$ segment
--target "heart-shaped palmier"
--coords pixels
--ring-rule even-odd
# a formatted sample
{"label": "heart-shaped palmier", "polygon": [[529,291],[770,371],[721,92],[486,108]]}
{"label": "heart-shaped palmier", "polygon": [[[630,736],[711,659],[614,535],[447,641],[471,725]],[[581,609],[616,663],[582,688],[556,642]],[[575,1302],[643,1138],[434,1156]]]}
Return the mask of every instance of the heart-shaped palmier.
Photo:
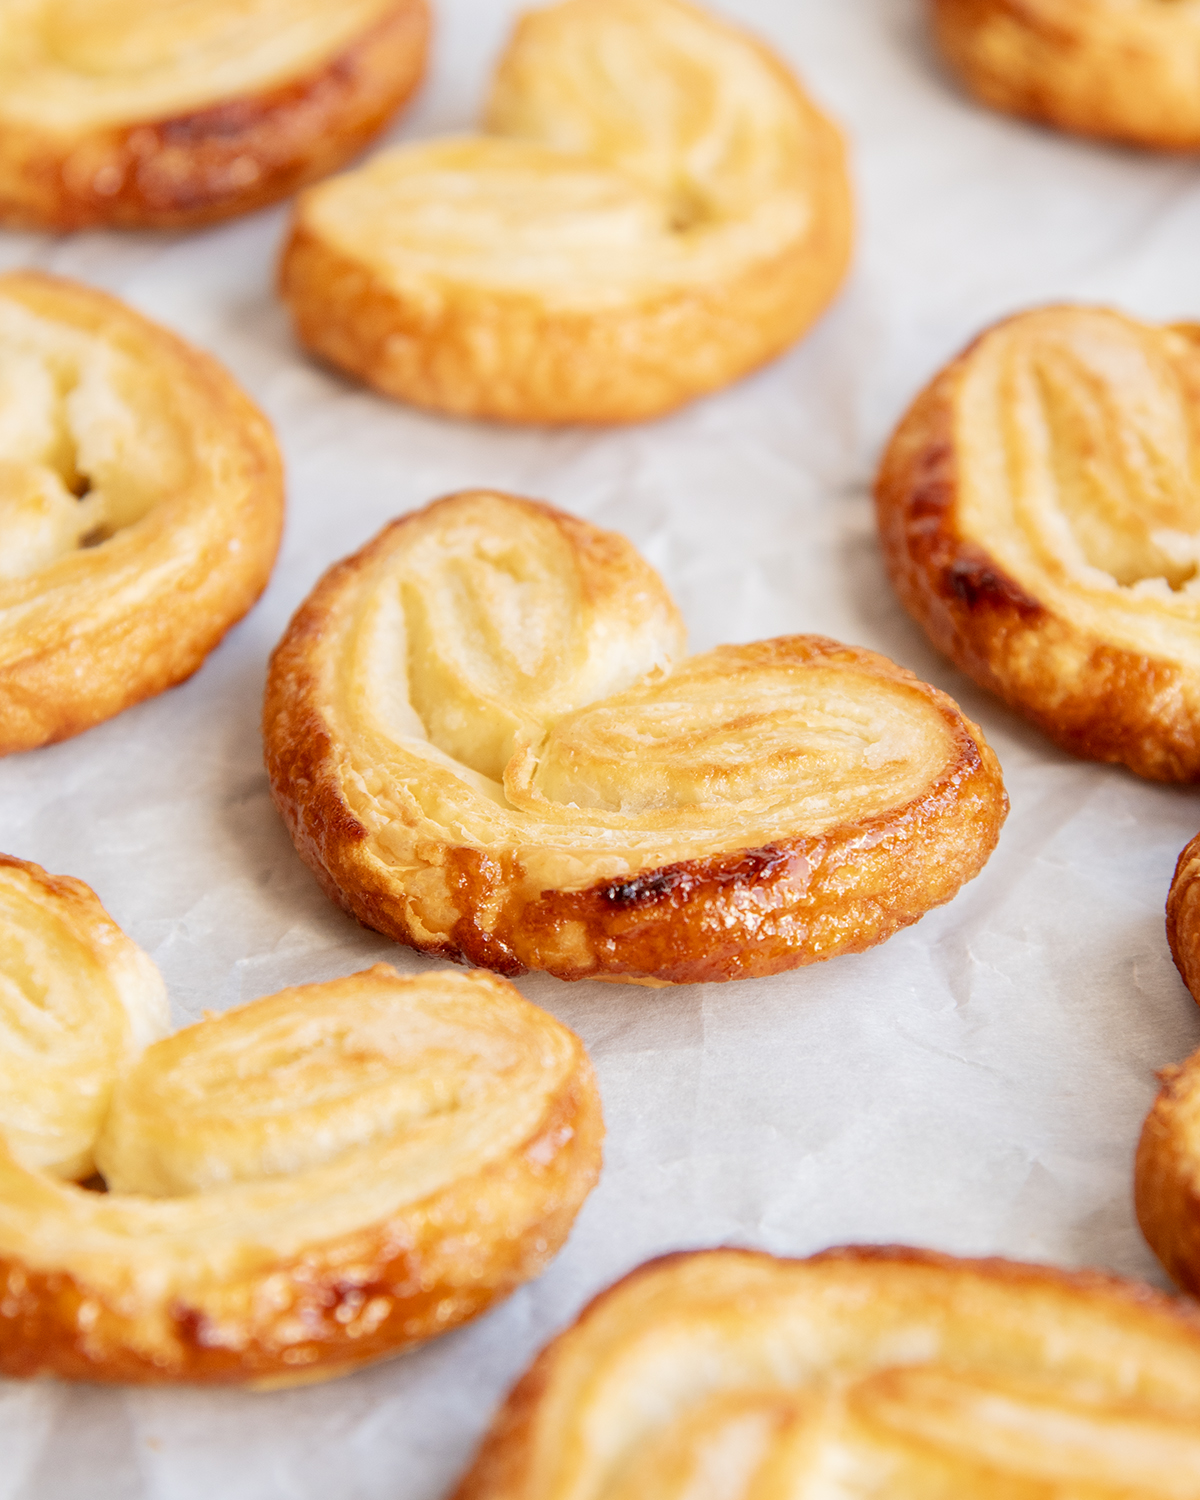
{"label": "heart-shaped palmier", "polygon": [[851,209],[840,138],[780,62],[760,44],[680,0],[568,0],[523,18],[498,68],[483,133],[402,147],[302,196],[282,262],[281,285],[303,344],[392,396],[450,412],[526,421],[622,421],[649,417],[738,377],[791,345],[825,307],[845,273],[851,242]]}
{"label": "heart-shaped palmier", "polygon": [[987,0],[932,0],[935,30],[943,52],[978,97],[997,109],[1042,121],[1065,130],[1157,148],[1195,150],[1200,144],[1200,6],[1193,0]]}
{"label": "heart-shaped palmier", "polygon": [[1152,327],[1107,310],[1059,306],[1022,314],[989,330],[924,390],[901,423],[885,455],[877,486],[878,515],[887,567],[903,603],[947,655],[1075,755],[1123,763],[1144,777],[1180,781],[1200,779],[1200,335],[1193,326]]}
{"label": "heart-shaped palmier", "polygon": [[1057,1495],[1078,1500],[1195,1500],[1200,1494],[1200,1319],[1191,1307],[1116,1278],[992,1260],[968,1261],[911,1250],[851,1248],[796,1262],[735,1249],[669,1257],[644,1266],[598,1298],[543,1352],[506,1402],[453,1500],[691,1500],[701,1495],[730,1500],[796,1500],[836,1495],[844,1500],[1046,1500]]}
{"label": "heart-shaped palmier", "polygon": [[31,272],[0,277],[0,755],[71,736],[188,677],[266,587],[284,520],[281,460],[268,423],[226,372],[211,359],[111,298],[83,286]]}
{"label": "heart-shaped palmier", "polygon": [[[155,967],[116,928],[87,887],[7,858],[0,861],[0,1358],[0,1374],[112,1381],[280,1383],[325,1378],[421,1342],[471,1318],[538,1272],[561,1245],[599,1170],[602,1121],[590,1064],[577,1038],[494,975],[434,973],[406,980],[385,964],[347,978],[282,991],[143,1046],[165,1028],[165,999]],[[103,1175],[106,1193],[75,1185],[95,1168]]]}
{"label": "heart-shaped palmier", "polygon": [[263,718],[271,788],[299,850],[331,895],[368,925],[423,950],[515,973],[531,967],[569,978],[680,982],[758,976],[873,945],[953,895],[987,860],[1008,806],[994,754],[949,698],[878,655],[813,636],[787,637],[683,658],[684,630],[662,582],[624,539],[537,503],[480,491],[449,497],[392,524],[375,541],[328,573],[293,620],[271,663]]}
{"label": "heart-shaped palmier", "polygon": [[201,224],[259,207],[340,166],[377,132],[415,87],[423,67],[429,25],[424,0],[157,0],[0,0],[0,225],[65,230],[101,225],[173,227]]}

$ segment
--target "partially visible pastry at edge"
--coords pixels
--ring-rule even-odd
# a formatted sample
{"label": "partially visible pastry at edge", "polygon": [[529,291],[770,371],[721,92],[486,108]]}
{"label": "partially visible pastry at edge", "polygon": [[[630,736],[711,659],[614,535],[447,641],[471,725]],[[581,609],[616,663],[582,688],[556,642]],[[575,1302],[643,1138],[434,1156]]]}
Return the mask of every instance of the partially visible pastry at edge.
{"label": "partially visible pastry at edge", "polygon": [[181,227],[205,223],[258,208],[341,166],[377,132],[414,89],[423,69],[429,26],[425,0],[141,0],[0,0],[0,225],[66,231],[94,226]]}
{"label": "partially visible pastry at edge", "polygon": [[0,755],[71,736],[188,677],[263,591],[274,562],[284,517],[281,460],[269,424],[227,373],[211,359],[113,299],[86,287],[32,272],[0,276]]}
{"label": "partially visible pastry at edge", "polygon": [[1175,1283],[1193,1296],[1200,1295],[1200,1051],[1181,1064],[1160,1071],[1161,1090],[1144,1124],[1137,1152],[1135,1175],[1135,1201],[1138,1220],[1147,1241]]}
{"label": "partially visible pastry at edge", "polygon": [[454,1500],[785,1500],[1052,1500],[1196,1500],[1200,1495],[1200,1318],[1192,1307],[1128,1281],[997,1260],[964,1260],[905,1249],[847,1248],[798,1262],[737,1249],[677,1255],[646,1264],[592,1302],[576,1322],[548,1346],[508,1397]]}
{"label": "partially visible pastry at edge", "polygon": [[1177,861],[1166,905],[1166,931],[1172,956],[1183,980],[1195,998],[1200,1002],[1200,834],[1196,835],[1183,850]]}
{"label": "partially visible pastry at edge", "polygon": [[1200,8],[1191,0],[987,0],[932,0],[935,30],[943,52],[979,99],[997,109],[1038,120],[1068,131],[1158,148],[1192,150],[1200,148]]}
{"label": "partially visible pastry at edge", "polygon": [[789,347],[829,303],[846,270],[851,246],[852,212],[840,136],[766,47],[681,0],[570,0],[523,17],[497,71],[483,133],[402,147],[302,196],[281,266],[281,286],[303,344],[391,396],[447,412],[524,421],[616,422],[651,417],[728,383]]}
{"label": "partially visible pastry at edge", "polygon": [[[475,1316],[542,1270],[562,1244],[599,1171],[603,1124],[592,1069],[577,1037],[495,975],[432,972],[406,979],[384,964],[343,979],[284,990],[166,1036],[166,998],[155,966],[117,929],[86,885],[0,856],[0,1351],[0,1375],[107,1381],[283,1384],[326,1378],[436,1336]],[[109,1190],[99,1194],[76,1184],[98,1168]]]}
{"label": "partially visible pastry at edge", "polygon": [[421,950],[513,973],[539,968],[561,977],[680,983],[760,976],[871,946],[949,898],[985,864],[1008,806],[995,756],[949,698],[878,655],[815,636],[790,636],[685,658],[682,622],[660,579],[626,540],[538,503],[479,491],[450,497],[395,522],[365,548],[327,573],[295,617],[271,661],[263,719],[273,794],[299,850],[331,896],[366,924]]}
{"label": "partially visible pastry at edge", "polygon": [[1200,329],[1193,325],[1149,326],[1110,310],[1063,306],[1023,313],[988,330],[922,392],[891,439],[876,486],[878,516],[886,564],[901,600],[943,652],[1066,749],[1088,759],[1117,762],[1158,781],[1200,780]]}

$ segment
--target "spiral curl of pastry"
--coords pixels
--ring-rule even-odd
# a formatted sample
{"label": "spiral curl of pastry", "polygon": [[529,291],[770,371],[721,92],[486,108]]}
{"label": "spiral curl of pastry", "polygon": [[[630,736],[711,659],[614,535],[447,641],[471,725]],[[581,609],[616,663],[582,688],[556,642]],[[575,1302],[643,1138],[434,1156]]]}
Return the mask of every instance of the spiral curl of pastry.
{"label": "spiral curl of pastry", "polygon": [[12,228],[70,230],[98,226],[182,228],[221,219],[268,204],[341,166],[371,138],[413,91],[423,70],[429,27],[425,0],[112,0],[0,0],[0,224]]}
{"label": "spiral curl of pastry", "polygon": [[1200,778],[1200,330],[1190,324],[1155,328],[1103,308],[1053,307],[1019,315],[988,330],[922,392],[891,438],[875,493],[885,562],[901,600],[940,650],[1074,755],[1123,764],[1148,779],[1186,782]]}
{"label": "spiral curl of pastry", "polygon": [[[117,930],[87,886],[5,857],[0,865],[0,1374],[153,1383],[169,1381],[280,1384],[326,1378],[435,1336],[475,1316],[541,1270],[560,1246],[598,1174],[603,1126],[591,1066],[577,1037],[494,975],[438,972],[406,980],[385,964],[339,980],[285,990],[166,1036],[166,998],[154,964]],[[108,1192],[76,1186],[98,1168]]]}
{"label": "spiral curl of pastry", "polygon": [[764,975],[873,945],[949,898],[984,865],[1008,807],[994,754],[949,698],[878,655],[813,636],[786,637],[683,658],[684,627],[661,581],[627,541],[542,504],[479,491],[450,497],[403,518],[325,576],[295,617],[271,661],[264,714],[267,763],[274,796],[299,851],[332,897],[367,925],[422,950],[515,974],[535,968],[563,977],[678,983]]}
{"label": "spiral curl of pastry", "polygon": [[934,27],[943,52],[970,88],[984,103],[1003,111],[1041,121],[1067,131],[1160,149],[1191,150],[1200,149],[1200,7],[1192,0],[990,0],[933,0]]}
{"label": "spiral curl of pastry", "polygon": [[999,1260],[969,1261],[912,1250],[849,1248],[797,1262],[735,1249],[673,1256],[643,1266],[593,1302],[574,1325],[549,1345],[509,1396],[454,1500],[795,1500],[837,1495],[842,1500],[1050,1500],[1195,1500],[1200,1494],[1200,1318],[1192,1309],[1138,1285],[1091,1273],[1068,1274]]}
{"label": "spiral curl of pastry", "polygon": [[76,734],[189,677],[264,589],[274,562],[283,521],[282,466],[270,426],[218,363],[106,295],[71,282],[28,272],[0,276],[0,754],[27,749]]}
{"label": "spiral curl of pastry", "polygon": [[648,418],[726,384],[781,352],[803,333],[832,298],[850,258],[852,215],[840,137],[778,60],[759,43],[679,0],[569,0],[523,17],[499,65],[481,134],[404,146],[301,196],[281,266],[281,287],[304,345],[387,394],[437,410],[520,421],[609,422]]}

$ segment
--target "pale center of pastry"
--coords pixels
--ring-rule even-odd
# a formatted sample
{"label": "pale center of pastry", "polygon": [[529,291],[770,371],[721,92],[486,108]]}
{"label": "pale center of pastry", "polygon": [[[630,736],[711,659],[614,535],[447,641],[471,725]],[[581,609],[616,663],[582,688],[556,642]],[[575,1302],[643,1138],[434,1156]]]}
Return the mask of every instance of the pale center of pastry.
{"label": "pale center of pastry", "polygon": [[1200,662],[1200,367],[1196,344],[1183,332],[1148,329],[1108,312],[1071,309],[1028,315],[989,334],[974,353],[957,397],[959,472],[958,524],[965,538],[978,542],[1034,599],[1132,650],[1166,652]]}
{"label": "pale center of pastry", "polygon": [[0,0],[0,119],[66,134],[114,125],[171,118],[231,98],[282,85],[326,63],[391,9],[393,0],[257,0]]}
{"label": "pale center of pastry", "polygon": [[98,545],[138,521],[181,484],[187,472],[186,446],[163,380],[102,339],[41,317],[14,303],[0,298],[0,579],[16,579],[32,574],[80,548]]}
{"label": "pale center of pastry", "polygon": [[520,30],[498,74],[486,118],[488,134],[401,148],[308,194],[302,213],[322,239],[369,263],[381,278],[411,296],[435,298],[447,284],[534,295],[555,309],[614,306],[664,287],[707,282],[788,250],[811,223],[810,170],[817,148],[817,120],[785,75],[753,43],[683,6],[612,0],[607,4],[575,3],[540,13]]}

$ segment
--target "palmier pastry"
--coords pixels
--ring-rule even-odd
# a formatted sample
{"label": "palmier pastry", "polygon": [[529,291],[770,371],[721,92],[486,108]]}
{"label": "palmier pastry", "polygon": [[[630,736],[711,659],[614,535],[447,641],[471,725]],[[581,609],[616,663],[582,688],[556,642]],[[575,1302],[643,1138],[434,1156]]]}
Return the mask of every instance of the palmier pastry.
{"label": "palmier pastry", "polygon": [[647,418],[728,383],[790,346],[828,304],[847,267],[852,217],[840,136],[763,46],[679,0],[569,0],[523,18],[499,66],[481,134],[399,148],[301,197],[282,264],[281,286],[305,345],[389,395],[444,411],[522,421],[609,422]]}
{"label": "palmier pastry", "polygon": [[342,165],[378,130],[415,87],[423,67],[428,27],[425,0],[35,0],[0,0],[0,225],[65,230],[101,225],[173,227],[204,223],[259,207]]}
{"label": "palmier pastry", "polygon": [[30,272],[0,277],[0,754],[71,736],[188,677],[264,589],[278,546],[283,513],[282,467],[269,424],[216,362],[102,293]]}
{"label": "palmier pastry", "polygon": [[1182,978],[1194,997],[1200,1000],[1200,833],[1183,850],[1177,862],[1166,906],[1166,930],[1171,953]]}
{"label": "palmier pastry", "polygon": [[[411,1346],[471,1318],[540,1270],[562,1243],[599,1170],[602,1123],[591,1067],[576,1037],[494,975],[433,972],[406,980],[385,964],[341,980],[295,988],[211,1018],[136,1052],[164,1021],[163,989],[152,964],[118,932],[86,886],[7,859],[0,867],[0,1211],[0,1374],[102,1380],[278,1383],[323,1378]],[[88,1175],[95,1163],[109,1189],[98,1193],[59,1179]]]}
{"label": "palmier pastry", "polygon": [[968,1261],[911,1250],[850,1248],[798,1262],[734,1249],[668,1257],[641,1268],[594,1301],[576,1323],[547,1347],[508,1399],[453,1500],[675,1500],[704,1495],[727,1500],[1018,1500],[1195,1500],[1200,1494],[1200,1315],[1147,1288],[1092,1273],[1071,1274],[998,1260]]}
{"label": "palmier pastry", "polygon": [[1165,781],[1195,781],[1200,771],[1200,328],[1147,326],[1112,311],[1059,306],[1017,316],[987,331],[925,389],[902,421],[885,455],[876,490],[885,561],[902,601],[942,651],[1070,752],[1090,759],[1123,763],[1142,776]]}
{"label": "palmier pastry", "polygon": [[[1138,1218],[1145,1237],[1173,1280],[1191,1295],[1200,1294],[1200,1051],[1179,1066],[1163,1069],[1159,1076],[1163,1086],[1145,1123],[1138,1149],[1135,1176],[1135,1199]],[[1181,954],[1173,941],[1178,963]],[[1191,983],[1188,970],[1183,975]]]}
{"label": "palmier pastry", "polygon": [[947,697],[880,656],[814,636],[787,637],[683,658],[683,625],[661,581],[625,540],[541,504],[488,493],[461,493],[402,519],[325,576],[293,620],[271,663],[263,722],[272,792],[300,851],[331,896],[366,924],[421,950],[513,973],[540,968],[561,977],[676,983],[758,976],[871,946],[951,897],[987,860],[1007,806],[995,755]]}
{"label": "palmier pastry", "polygon": [[932,0],[936,32],[945,55],[980,99],[997,109],[1038,120],[1069,131],[1152,147],[1190,150],[1200,147],[1200,16],[1194,3],[1157,0]]}

